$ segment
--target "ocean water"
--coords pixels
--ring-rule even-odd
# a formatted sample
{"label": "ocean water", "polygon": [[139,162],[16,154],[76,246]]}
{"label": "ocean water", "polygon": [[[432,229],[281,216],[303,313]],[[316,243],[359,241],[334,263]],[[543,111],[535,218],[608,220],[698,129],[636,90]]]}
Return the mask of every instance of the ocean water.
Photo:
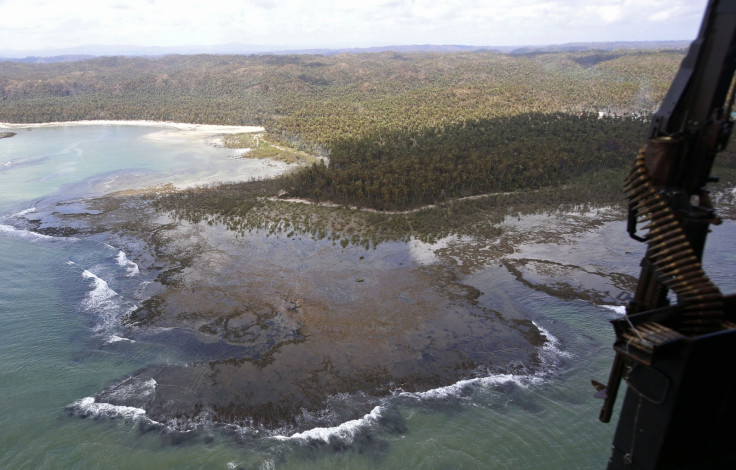
{"label": "ocean water", "polygon": [[[177,364],[192,360],[182,348],[125,339],[119,324],[120,317],[140,303],[141,286],[149,281],[129,254],[99,238],[68,238],[39,235],[20,228],[19,217],[54,203],[125,189],[173,182],[182,185],[232,174],[263,176],[277,170],[262,163],[230,158],[233,151],[215,148],[193,139],[155,137],[159,127],[99,126],[14,129],[18,136],[0,140],[0,469],[75,468],[132,468],[283,469],[300,468],[549,469],[604,468],[615,427],[597,421],[601,401],[594,399],[590,379],[605,381],[611,364],[613,332],[608,321],[618,315],[614,305],[597,305],[580,300],[565,301],[525,286],[502,267],[479,270],[464,281],[483,292],[478,301],[493,309],[531,319],[549,340],[540,352],[541,368],[526,373],[491,375],[420,393],[395,392],[363,417],[328,428],[315,428],[300,433],[259,436],[205,424],[193,433],[169,433],[149,425],[142,410],[93,402],[90,396],[149,364]],[[612,222],[582,236],[581,247],[597,268],[636,275],[642,246],[626,239],[622,222]],[[705,268],[726,294],[736,291],[736,254],[732,244],[736,224],[728,220],[711,234],[705,256]],[[135,393],[148,393],[156,384],[136,384]],[[341,406],[349,406],[350,397],[335,397]]]}

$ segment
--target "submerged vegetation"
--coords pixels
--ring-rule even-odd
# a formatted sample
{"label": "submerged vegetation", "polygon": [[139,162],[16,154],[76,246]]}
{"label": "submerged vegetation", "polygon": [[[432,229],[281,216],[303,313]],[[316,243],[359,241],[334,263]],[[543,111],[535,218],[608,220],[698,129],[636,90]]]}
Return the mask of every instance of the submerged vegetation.
{"label": "submerged vegetation", "polygon": [[608,204],[620,198],[620,186],[625,174],[624,170],[607,169],[597,171],[568,185],[542,188],[534,190],[492,194],[446,201],[438,204],[405,211],[378,211],[347,206],[302,204],[280,200],[272,196],[283,188],[285,178],[203,187],[159,194],[154,198],[157,209],[170,211],[175,218],[197,223],[222,224],[230,230],[243,234],[257,230],[264,230],[271,234],[294,236],[308,236],[315,239],[331,239],[334,243],[360,245],[369,248],[385,241],[418,239],[429,243],[454,233],[489,239],[500,234],[498,225],[506,216],[536,212],[553,212],[571,210],[585,210]]}

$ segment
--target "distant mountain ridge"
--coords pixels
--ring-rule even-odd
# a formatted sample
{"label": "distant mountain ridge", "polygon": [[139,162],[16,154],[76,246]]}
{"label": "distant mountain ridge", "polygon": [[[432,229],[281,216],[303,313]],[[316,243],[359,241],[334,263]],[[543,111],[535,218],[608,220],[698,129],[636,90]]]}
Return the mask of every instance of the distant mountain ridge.
{"label": "distant mountain ridge", "polygon": [[82,60],[102,56],[160,56],[176,54],[181,55],[208,54],[220,55],[225,54],[245,55],[262,54],[302,54],[333,55],[343,53],[357,54],[362,53],[377,53],[391,51],[402,53],[421,52],[430,53],[453,52],[493,51],[510,54],[521,54],[555,52],[565,52],[593,50],[640,49],[686,49],[692,41],[684,40],[673,41],[627,41],[605,42],[587,42],[550,45],[514,46],[431,45],[402,45],[353,48],[315,48],[305,49],[292,46],[260,46],[234,43],[208,46],[178,46],[166,47],[152,46],[148,47],[134,46],[82,46],[71,48],[42,51],[18,51],[0,50],[0,61],[8,61],[34,63],[64,62]]}

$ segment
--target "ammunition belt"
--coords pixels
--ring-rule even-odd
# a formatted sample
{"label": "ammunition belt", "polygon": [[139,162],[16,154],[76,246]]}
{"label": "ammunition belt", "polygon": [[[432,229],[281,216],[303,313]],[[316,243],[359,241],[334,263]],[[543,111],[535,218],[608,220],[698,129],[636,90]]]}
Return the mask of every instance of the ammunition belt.
{"label": "ammunition belt", "polygon": [[700,262],[671,206],[653,183],[645,165],[645,152],[643,148],[637,156],[631,171],[626,180],[624,190],[641,223],[649,222],[643,229],[648,231],[646,239],[648,245],[647,256],[655,271],[660,282],[676,294],[683,311],[679,330],[684,334],[693,336],[710,333],[724,328],[724,307],[723,296],[718,287],[714,285],[703,270]]}

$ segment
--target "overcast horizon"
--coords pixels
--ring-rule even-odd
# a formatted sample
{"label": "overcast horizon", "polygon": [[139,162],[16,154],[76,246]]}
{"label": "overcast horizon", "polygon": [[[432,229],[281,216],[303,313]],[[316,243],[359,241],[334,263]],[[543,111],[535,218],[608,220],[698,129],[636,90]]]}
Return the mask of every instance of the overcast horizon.
{"label": "overcast horizon", "polygon": [[395,0],[375,2],[336,2],[316,0],[307,3],[294,0],[259,0],[255,1],[215,0],[196,2],[181,0],[0,0],[0,56],[18,57],[24,54],[50,55],[71,50],[79,54],[112,46],[123,49],[158,48],[181,51],[236,44],[266,50],[340,49],[414,45],[455,45],[491,47],[561,45],[570,43],[693,40],[697,33],[708,0],[605,0],[592,4],[587,0],[501,0],[482,2],[467,0]]}

